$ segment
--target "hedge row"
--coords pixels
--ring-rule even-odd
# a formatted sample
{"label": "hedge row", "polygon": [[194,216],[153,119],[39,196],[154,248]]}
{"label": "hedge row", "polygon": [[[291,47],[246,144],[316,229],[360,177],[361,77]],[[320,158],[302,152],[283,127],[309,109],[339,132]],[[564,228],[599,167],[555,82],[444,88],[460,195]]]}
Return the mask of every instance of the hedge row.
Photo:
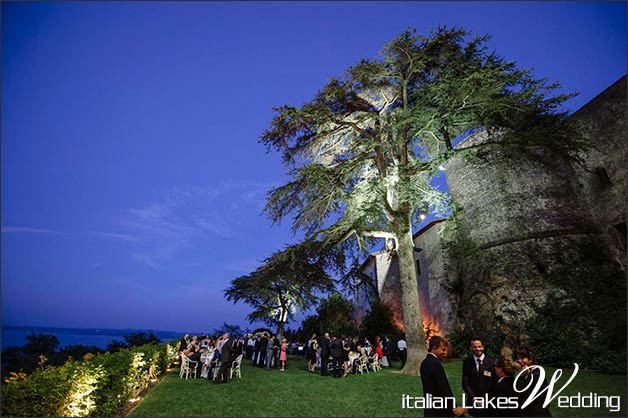
{"label": "hedge row", "polygon": [[178,352],[177,341],[161,345],[146,345],[123,350],[118,352],[93,355],[87,354],[81,362],[72,360],[59,367],[48,367],[34,372],[28,376],[15,374],[2,385],[2,416],[120,416],[129,401],[135,398],[155,379],[178,360]]}

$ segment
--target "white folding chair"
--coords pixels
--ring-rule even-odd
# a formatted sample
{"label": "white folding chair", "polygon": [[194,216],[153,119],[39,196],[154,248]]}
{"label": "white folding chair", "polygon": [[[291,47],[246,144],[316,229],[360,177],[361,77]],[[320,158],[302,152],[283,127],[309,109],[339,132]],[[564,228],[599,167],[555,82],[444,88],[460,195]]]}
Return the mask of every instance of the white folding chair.
{"label": "white folding chair", "polygon": [[197,368],[198,363],[199,362],[190,360],[188,357],[182,354],[181,365],[180,378],[182,378],[184,374],[185,376],[186,381],[191,373],[195,379],[196,378]]}
{"label": "white folding chair", "polygon": [[376,372],[380,371],[381,369],[381,367],[379,363],[379,358],[376,352],[370,359],[371,360],[370,365],[373,371]]}
{"label": "white folding chair", "polygon": [[241,353],[236,359],[236,360],[232,362],[232,366],[230,370],[230,380],[233,376],[234,371],[239,379],[240,377],[241,379],[241,363],[243,356]]}
{"label": "white folding chair", "polygon": [[211,364],[211,361],[213,357],[213,350],[209,350],[209,351],[201,355],[201,361],[202,367],[200,375],[201,378],[209,378],[209,372]]}
{"label": "white folding chair", "polygon": [[354,362],[356,373],[358,372],[362,375],[365,370],[368,374],[369,373],[368,362],[368,356],[364,355],[359,358],[354,361]]}
{"label": "white folding chair", "polygon": [[212,380],[214,380],[215,381],[218,375],[221,364],[219,358],[212,362],[212,368],[213,366],[212,372],[213,370],[212,376]]}

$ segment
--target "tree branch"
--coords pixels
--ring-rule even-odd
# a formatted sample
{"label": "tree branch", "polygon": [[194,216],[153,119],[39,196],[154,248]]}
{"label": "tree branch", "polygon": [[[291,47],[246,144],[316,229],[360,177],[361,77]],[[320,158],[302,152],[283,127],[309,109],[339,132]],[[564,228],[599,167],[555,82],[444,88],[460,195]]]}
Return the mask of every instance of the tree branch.
{"label": "tree branch", "polygon": [[363,129],[357,124],[354,122],[345,121],[341,121],[334,118],[334,122],[340,125],[345,126],[349,126],[356,130],[356,131],[362,135],[372,139],[376,139],[374,135],[368,132]]}
{"label": "tree branch", "polygon": [[371,237],[389,239],[396,239],[396,235],[392,233],[384,231],[362,231],[361,230],[360,235],[367,237]]}
{"label": "tree branch", "polygon": [[386,239],[386,240],[391,239],[393,240],[395,244],[395,248],[399,248],[399,243],[398,239],[396,235],[392,233],[384,231],[361,231],[360,234],[361,235],[365,237],[370,237]]}

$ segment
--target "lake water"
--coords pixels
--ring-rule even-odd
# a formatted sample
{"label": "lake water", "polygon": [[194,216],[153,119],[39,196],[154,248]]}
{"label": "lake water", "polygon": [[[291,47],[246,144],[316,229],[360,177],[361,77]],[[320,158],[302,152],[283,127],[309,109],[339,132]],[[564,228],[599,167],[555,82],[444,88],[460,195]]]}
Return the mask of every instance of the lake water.
{"label": "lake water", "polygon": [[[22,327],[2,326],[0,346],[3,349],[10,346],[22,346],[27,343],[26,336],[30,335],[32,332],[53,335],[57,337],[60,343],[60,348],[70,345],[82,344],[83,345],[92,345],[104,349],[114,340],[123,341],[123,336],[132,332],[143,331],[147,332],[150,330],[140,330],[130,329],[126,330],[108,329],[87,329],[65,328],[29,327]],[[179,338],[184,334],[179,332],[163,331],[152,330],[152,332],[164,342]]]}

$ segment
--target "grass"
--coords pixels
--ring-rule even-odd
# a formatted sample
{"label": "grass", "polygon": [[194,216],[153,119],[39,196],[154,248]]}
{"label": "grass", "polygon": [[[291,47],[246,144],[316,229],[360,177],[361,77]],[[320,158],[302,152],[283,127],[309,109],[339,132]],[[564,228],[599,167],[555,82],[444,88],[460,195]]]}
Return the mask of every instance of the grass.
{"label": "grass", "polygon": [[[177,369],[167,375],[141,403],[131,412],[130,417],[159,416],[423,416],[422,411],[401,408],[401,395],[421,396],[422,388],[419,376],[408,376],[397,373],[398,363],[393,364],[393,369],[386,369],[381,372],[362,375],[352,375],[344,379],[325,378],[307,371],[304,358],[289,358],[288,369],[284,372],[250,367],[250,361],[242,364],[242,379],[235,379],[227,384],[215,385],[203,379],[180,380]],[[606,409],[572,409],[558,408],[553,404],[551,411],[553,416],[626,416],[626,375],[610,375],[580,371],[577,377],[561,395],[573,395],[580,391],[583,395],[590,392],[607,395],[622,395],[622,410],[617,413],[611,413]],[[459,401],[461,393],[461,359],[443,363],[452,388]],[[566,371],[559,383],[567,381]],[[548,374],[553,373],[554,369],[546,368]]]}

